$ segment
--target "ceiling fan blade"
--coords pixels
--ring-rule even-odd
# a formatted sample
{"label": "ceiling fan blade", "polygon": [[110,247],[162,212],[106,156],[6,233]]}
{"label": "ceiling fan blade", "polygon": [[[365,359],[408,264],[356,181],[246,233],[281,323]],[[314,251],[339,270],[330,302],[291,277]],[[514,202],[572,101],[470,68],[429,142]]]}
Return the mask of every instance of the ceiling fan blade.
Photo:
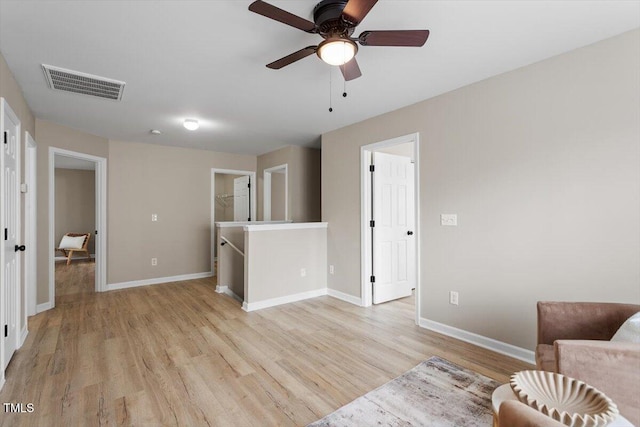
{"label": "ceiling fan blade", "polygon": [[361,76],[362,74],[359,67],[355,57],[345,64],[339,67],[346,82],[357,78]]}
{"label": "ceiling fan blade", "polygon": [[260,0],[256,0],[249,6],[249,10],[256,13],[307,32],[312,33],[316,33],[316,25],[312,22],[293,14]]}
{"label": "ceiling fan blade", "polygon": [[317,46],[309,46],[302,49],[284,57],[277,60],[267,65],[268,68],[275,69],[280,69],[290,64],[306,57],[313,54],[317,51]]}
{"label": "ceiling fan blade", "polygon": [[342,18],[346,21],[356,26],[362,21],[369,12],[373,6],[377,3],[378,0],[349,0],[345,6],[342,14]]}
{"label": "ceiling fan blade", "polygon": [[424,45],[429,35],[429,30],[402,30],[390,31],[384,30],[382,31],[366,31],[361,34],[358,39],[359,43],[364,46],[396,46],[419,47]]}

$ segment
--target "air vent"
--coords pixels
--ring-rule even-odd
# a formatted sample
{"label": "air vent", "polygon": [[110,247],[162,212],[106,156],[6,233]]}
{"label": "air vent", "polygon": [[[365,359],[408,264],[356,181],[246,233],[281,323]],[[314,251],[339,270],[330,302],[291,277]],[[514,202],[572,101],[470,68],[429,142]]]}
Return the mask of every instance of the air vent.
{"label": "air vent", "polygon": [[88,95],[114,100],[121,100],[125,84],[124,82],[61,68],[48,65],[42,63],[42,67],[49,86],[52,89]]}

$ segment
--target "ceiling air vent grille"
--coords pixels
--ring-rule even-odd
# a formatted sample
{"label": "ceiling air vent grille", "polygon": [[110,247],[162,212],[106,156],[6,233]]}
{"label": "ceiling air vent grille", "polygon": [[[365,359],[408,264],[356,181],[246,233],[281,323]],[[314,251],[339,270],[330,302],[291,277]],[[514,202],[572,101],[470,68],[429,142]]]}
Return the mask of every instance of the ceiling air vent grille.
{"label": "ceiling air vent grille", "polygon": [[114,100],[121,100],[125,84],[125,82],[115,80],[102,77],[42,64],[42,67],[49,86],[52,89],[88,95]]}

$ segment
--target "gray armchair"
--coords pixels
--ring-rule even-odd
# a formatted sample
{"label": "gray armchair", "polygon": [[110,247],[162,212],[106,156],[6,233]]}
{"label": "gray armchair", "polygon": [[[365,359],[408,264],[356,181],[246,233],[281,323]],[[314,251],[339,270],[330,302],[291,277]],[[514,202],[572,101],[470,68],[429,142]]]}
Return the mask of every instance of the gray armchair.
{"label": "gray armchair", "polygon": [[609,341],[626,319],[640,311],[640,305],[611,303],[551,302],[539,302],[537,306],[538,312],[538,344],[536,348],[536,363],[538,369],[555,372],[581,380],[605,393],[616,403],[622,415],[635,425],[640,426],[640,344]]}

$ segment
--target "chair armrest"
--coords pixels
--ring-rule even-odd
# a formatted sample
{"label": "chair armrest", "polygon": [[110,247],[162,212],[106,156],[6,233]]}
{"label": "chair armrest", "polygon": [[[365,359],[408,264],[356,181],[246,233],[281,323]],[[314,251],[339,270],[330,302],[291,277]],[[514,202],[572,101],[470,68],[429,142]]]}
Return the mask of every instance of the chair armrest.
{"label": "chair armrest", "polygon": [[503,402],[500,406],[498,415],[499,425],[506,427],[561,427],[565,425],[532,408],[525,404],[515,400],[508,400]]}
{"label": "chair armrest", "polygon": [[640,305],[615,303],[575,302],[538,302],[537,306],[538,320],[538,344],[544,344],[553,345],[554,341],[570,339],[595,340],[610,340],[621,325],[632,315],[640,310]]}
{"label": "chair armrest", "polygon": [[557,340],[555,344],[556,359],[559,373],[571,377],[578,379],[602,391],[616,403],[621,414],[635,425],[640,425],[640,343],[579,340]]}

